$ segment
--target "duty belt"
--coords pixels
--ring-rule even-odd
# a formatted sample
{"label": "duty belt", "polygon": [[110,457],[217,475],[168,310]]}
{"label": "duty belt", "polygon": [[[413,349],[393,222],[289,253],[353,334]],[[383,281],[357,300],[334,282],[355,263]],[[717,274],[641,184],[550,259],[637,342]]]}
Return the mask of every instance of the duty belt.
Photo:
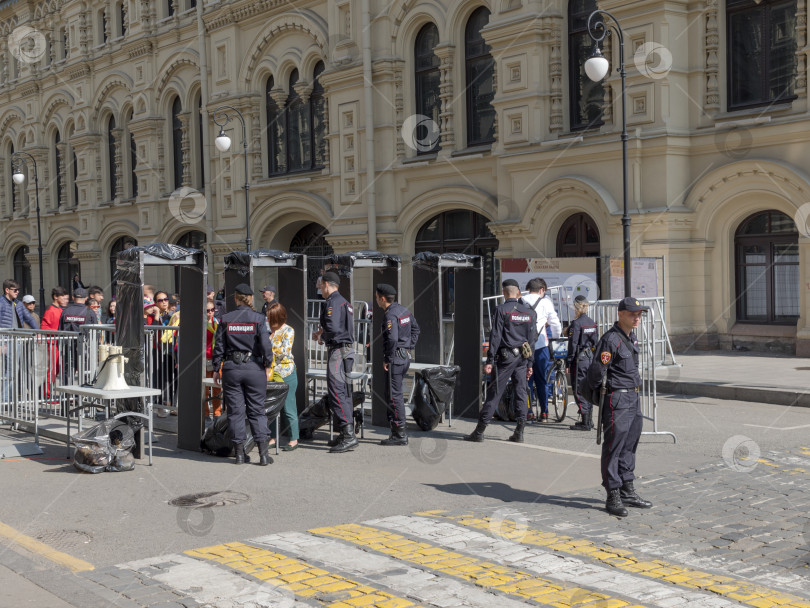
{"label": "duty belt", "polygon": [[239,364],[251,361],[257,362],[260,360],[256,357],[250,352],[245,352],[237,351],[225,355],[224,360],[229,361]]}
{"label": "duty belt", "polygon": [[510,353],[515,356],[517,356],[520,354],[520,350],[518,348],[502,347],[499,349],[499,353],[503,353],[506,352]]}
{"label": "duty belt", "polygon": [[619,389],[608,389],[607,393],[639,393],[641,387],[637,386],[636,387]]}
{"label": "duty belt", "polygon": [[410,359],[410,355],[408,351],[404,348],[397,348],[396,351],[397,356],[398,356],[403,359]]}
{"label": "duty belt", "polygon": [[327,343],[327,346],[328,350],[332,350],[347,347],[351,347],[351,343],[337,343],[329,342],[331,343]]}

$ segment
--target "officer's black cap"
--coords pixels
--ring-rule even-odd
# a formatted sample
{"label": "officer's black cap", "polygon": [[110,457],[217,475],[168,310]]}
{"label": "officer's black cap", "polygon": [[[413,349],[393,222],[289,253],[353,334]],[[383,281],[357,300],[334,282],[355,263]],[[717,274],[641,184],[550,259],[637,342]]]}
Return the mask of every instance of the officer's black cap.
{"label": "officer's black cap", "polygon": [[650,309],[642,305],[639,300],[633,297],[626,297],[620,301],[618,307],[619,311],[625,310],[631,312],[646,311]]}
{"label": "officer's black cap", "polygon": [[328,271],[323,274],[323,280],[334,285],[339,286],[340,282],[340,277],[336,272]]}
{"label": "officer's black cap", "polygon": [[577,303],[582,303],[587,301],[587,300],[586,296],[582,295],[579,295],[575,297],[574,302]]}
{"label": "officer's black cap", "polygon": [[376,292],[382,296],[396,296],[396,289],[389,284],[383,283],[378,283],[376,286]]}
{"label": "officer's black cap", "polygon": [[251,287],[245,283],[241,283],[236,286],[234,290],[236,294],[247,295],[253,295],[254,293]]}
{"label": "officer's black cap", "polygon": [[516,280],[512,279],[507,279],[502,282],[502,288],[513,287],[520,289],[519,283]]}
{"label": "officer's black cap", "polygon": [[82,288],[78,288],[74,290],[74,297],[79,298],[84,298],[88,297],[88,292],[86,289]]}

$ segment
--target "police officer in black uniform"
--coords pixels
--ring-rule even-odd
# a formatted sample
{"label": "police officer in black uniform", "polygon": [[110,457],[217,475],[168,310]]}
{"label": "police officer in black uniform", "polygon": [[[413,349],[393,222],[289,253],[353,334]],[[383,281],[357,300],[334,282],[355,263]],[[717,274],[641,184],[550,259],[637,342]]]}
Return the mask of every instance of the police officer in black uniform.
{"label": "police officer in black uniform", "polygon": [[598,332],[596,322],[587,315],[589,304],[587,298],[583,295],[578,295],[574,301],[574,308],[577,316],[570,324],[568,330],[568,352],[566,363],[570,377],[575,399],[580,411],[581,419],[569,427],[572,430],[589,431],[593,429],[592,414],[593,405],[581,393],[578,388],[584,386],[598,340]]}
{"label": "police officer in black uniform", "polygon": [[317,334],[319,342],[326,344],[328,351],[327,374],[327,388],[333,417],[339,429],[339,437],[331,445],[330,453],[341,453],[354,449],[359,443],[354,432],[353,406],[349,376],[353,367],[354,359],[353,342],[354,325],[352,307],[338,291],[340,279],[336,272],[328,271],[323,274],[322,294],[326,297],[321,307],[320,322],[321,329]]}
{"label": "police officer in black uniform", "polygon": [[[76,332],[80,331],[80,327],[85,324],[97,324],[99,321],[94,311],[85,305],[88,297],[88,292],[84,287],[79,287],[74,290],[73,302],[64,309],[60,318],[58,330],[63,331],[72,331]],[[79,371],[79,361],[78,342],[74,342],[72,349],[72,361],[66,361],[66,369],[70,370],[75,373]],[[79,380],[83,382],[86,380]]]}
{"label": "police officer in black uniform", "polygon": [[244,283],[236,286],[234,296],[237,308],[223,315],[216,332],[212,360],[214,370],[213,377],[215,383],[222,382],[224,399],[227,406],[227,414],[236,454],[236,464],[251,462],[245,453],[244,444],[246,440],[245,421],[246,415],[259,450],[259,464],[264,467],[274,461],[268,454],[267,421],[264,410],[268,372],[272,365],[273,354],[265,317],[252,309],[253,292],[250,286]]}
{"label": "police officer in black uniform", "polygon": [[[510,378],[515,386],[515,393],[518,406],[517,426],[509,441],[522,443],[527,410],[527,380],[531,377],[534,347],[537,338],[536,319],[536,312],[520,300],[519,284],[514,279],[506,279],[502,284],[505,302],[497,307],[493,315],[485,372],[491,375],[494,363],[495,379],[488,384],[486,400],[482,409],[476,429],[463,439],[467,441],[480,442],[484,440],[484,432],[493,415]],[[521,351],[524,343],[528,343],[528,358],[524,357]]]}
{"label": "police officer in black uniform", "polygon": [[618,305],[618,320],[602,337],[597,346],[594,359],[588,370],[587,381],[591,389],[597,390],[607,374],[606,394],[603,403],[602,424],[604,435],[601,462],[602,484],[607,491],[606,510],[613,515],[624,517],[628,515],[627,506],[642,508],[652,508],[652,503],[641,498],[636,492],[633,485],[637,448],[643,425],[639,393],[642,383],[638,368],[639,364],[639,349],[634,329],[638,327],[642,313],[648,309],[632,297],[626,297]]}
{"label": "police officer in black uniform", "polygon": [[408,351],[414,348],[419,337],[420,329],[413,315],[406,307],[395,301],[397,291],[390,284],[381,283],[376,286],[376,303],[385,311],[381,326],[383,341],[383,366],[387,374],[385,387],[387,411],[387,415],[391,429],[391,437],[380,441],[380,445],[388,446],[407,445],[406,418],[403,394],[403,379],[410,366],[410,356]]}

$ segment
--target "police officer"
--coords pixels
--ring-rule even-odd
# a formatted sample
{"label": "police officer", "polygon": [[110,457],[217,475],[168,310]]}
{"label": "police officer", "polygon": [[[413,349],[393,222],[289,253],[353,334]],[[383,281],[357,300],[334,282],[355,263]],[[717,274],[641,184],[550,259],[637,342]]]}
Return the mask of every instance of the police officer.
{"label": "police officer", "polygon": [[328,351],[327,374],[327,387],[332,414],[340,433],[338,438],[331,443],[330,453],[341,453],[354,449],[359,443],[354,432],[353,405],[350,385],[348,379],[353,367],[354,360],[353,341],[353,331],[354,327],[352,307],[338,291],[340,279],[336,272],[328,271],[323,274],[322,295],[326,298],[321,307],[320,322],[321,329],[316,335],[320,343],[326,344]]}
{"label": "police officer", "polygon": [[[476,429],[463,439],[467,441],[482,442],[484,438],[484,432],[493,415],[510,378],[513,382],[518,406],[517,426],[509,441],[522,443],[527,410],[527,380],[531,377],[534,347],[537,338],[536,317],[535,311],[520,300],[520,290],[517,281],[508,278],[502,284],[505,302],[497,307],[493,315],[485,372],[491,374],[495,366],[495,380],[488,383],[486,399]],[[524,348],[528,357],[523,354]]]}
{"label": "police officer", "polygon": [[379,441],[381,446],[407,445],[406,420],[403,392],[403,379],[410,366],[410,356],[408,351],[414,348],[418,339],[420,329],[413,315],[406,307],[395,301],[397,291],[390,284],[381,283],[376,286],[376,303],[385,311],[382,323],[383,351],[383,366],[387,374],[385,389],[388,420],[391,428],[390,438]]}
{"label": "police officer", "polygon": [[596,322],[588,316],[589,303],[585,295],[578,295],[574,301],[575,318],[570,324],[568,330],[568,352],[566,363],[571,380],[575,399],[580,411],[581,419],[568,428],[575,430],[589,431],[593,429],[592,416],[593,405],[583,396],[578,388],[584,386],[589,368],[598,339],[598,334]]}
{"label": "police officer", "polygon": [[86,289],[79,287],[74,292],[73,303],[67,306],[62,312],[59,323],[59,331],[79,331],[82,324],[97,324],[98,320],[97,316],[93,310],[85,305],[88,297],[88,293]]}
{"label": "police officer", "polygon": [[639,351],[637,339],[633,330],[638,327],[643,312],[649,310],[632,297],[626,297],[618,304],[618,320],[602,337],[597,346],[594,359],[589,367],[586,381],[595,392],[607,374],[606,394],[601,407],[606,408],[601,414],[604,437],[601,461],[602,485],[607,490],[606,510],[613,515],[624,517],[628,515],[627,506],[642,508],[652,508],[652,503],[641,498],[636,492],[633,485],[637,448],[643,425],[639,394],[641,379],[639,372]]}
{"label": "police officer", "polygon": [[244,283],[236,286],[234,298],[238,308],[223,315],[215,335],[212,363],[214,369],[213,378],[215,383],[222,381],[224,399],[227,406],[227,414],[236,454],[236,465],[251,461],[245,454],[244,443],[246,439],[245,422],[246,415],[259,450],[260,459],[259,464],[264,467],[274,461],[268,454],[267,421],[264,410],[267,385],[267,374],[272,365],[273,354],[266,323],[266,318],[252,309],[253,292],[250,286]]}

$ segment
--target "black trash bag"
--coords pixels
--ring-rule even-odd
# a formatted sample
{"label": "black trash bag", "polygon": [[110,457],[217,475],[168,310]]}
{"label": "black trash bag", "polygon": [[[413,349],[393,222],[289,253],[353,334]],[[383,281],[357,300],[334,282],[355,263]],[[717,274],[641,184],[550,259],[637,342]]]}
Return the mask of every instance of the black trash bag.
{"label": "black trash bag", "polygon": [[277,418],[284,406],[289,389],[289,385],[283,382],[269,382],[267,387],[265,403],[265,413],[269,424]]}
{"label": "black trash bag", "polygon": [[131,427],[123,420],[107,419],[87,430],[72,436],[70,441],[76,446],[73,463],[78,470],[91,473],[99,473],[105,471],[125,471],[134,469],[134,461],[131,455],[131,451],[135,444],[134,433]]}
{"label": "black trash bag", "polygon": [[[328,395],[323,395],[320,399],[304,410],[299,417],[299,434],[301,439],[306,440],[313,439],[314,431],[323,426],[328,424],[331,413],[328,403]],[[353,407],[357,408],[363,404],[365,400],[365,394],[361,391],[356,391],[352,393]],[[362,408],[358,416],[356,412],[354,417],[356,426],[362,422]]]}
{"label": "black trash bag", "polygon": [[442,417],[451,407],[459,368],[455,366],[438,366],[415,373],[415,380],[416,384],[414,396],[414,405],[412,414],[414,419],[421,430],[426,431],[435,429]]}
{"label": "black trash bag", "polygon": [[516,396],[513,383],[509,381],[498,404],[494,417],[502,421],[514,422],[517,418],[516,407]]}

